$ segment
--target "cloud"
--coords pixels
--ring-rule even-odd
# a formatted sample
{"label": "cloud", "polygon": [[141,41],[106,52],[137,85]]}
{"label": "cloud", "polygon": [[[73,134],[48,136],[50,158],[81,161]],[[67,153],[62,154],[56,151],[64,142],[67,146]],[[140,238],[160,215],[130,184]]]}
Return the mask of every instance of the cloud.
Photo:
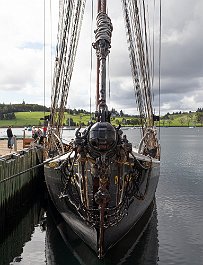
{"label": "cloud", "polygon": [[167,105],[169,110],[195,110],[199,107],[203,107],[203,99],[200,99],[201,92],[203,88],[202,78],[203,76],[203,53],[202,49],[203,39],[203,35],[199,33],[202,31],[203,21],[202,13],[203,7],[203,2],[198,0],[192,1],[193,0],[186,1],[182,0],[178,1],[172,0],[170,1],[165,1],[163,5],[163,12],[162,31],[163,35],[162,42],[162,60],[161,65],[162,81],[161,92],[163,96],[161,101],[163,110]]}
{"label": "cloud", "polygon": [[[50,106],[50,95],[54,61],[54,54],[57,37],[58,1],[46,2],[46,32],[45,36],[46,44],[46,51],[44,55],[44,2],[40,0],[30,1],[22,0],[14,1],[8,0],[1,3],[0,16],[0,35],[1,39],[0,46],[0,84],[1,102],[10,103],[20,102],[24,99],[28,103],[34,103],[43,104],[44,84],[46,91],[46,104]],[[201,0],[162,1],[162,40],[161,75],[161,113],[182,110],[195,110],[199,107],[203,108],[203,52],[202,48],[203,40],[202,30],[203,24],[203,18],[202,14],[203,4]],[[111,108],[124,109],[128,112],[136,112],[135,101],[125,31],[121,5],[114,1],[108,1],[108,11],[114,25],[110,58],[107,64],[109,68],[107,85],[110,81],[111,95],[107,100]],[[87,1],[87,5],[75,65],[68,103],[71,107],[89,109],[90,95],[92,103],[92,109],[94,109],[95,97],[96,75],[95,50],[91,50],[91,45],[94,40],[93,30],[97,27],[91,15],[91,1]],[[153,91],[154,95],[154,104],[157,113],[159,98],[157,49],[156,52],[155,63],[155,79]],[[159,35],[158,31],[159,17],[155,16],[155,43],[157,48]],[[93,60],[91,65],[91,51]],[[44,75],[44,65],[45,67],[45,78]],[[96,7],[96,1],[93,6]],[[149,1],[149,10],[151,2]]]}
{"label": "cloud", "polygon": [[[0,17],[0,35],[1,39],[0,46],[0,84],[1,102],[10,103],[21,103],[24,99],[26,103],[38,103],[43,104],[44,84],[44,23],[44,14],[43,1],[39,0],[31,1],[22,0],[14,1],[8,0],[1,2]],[[50,18],[48,15],[48,11],[46,11],[46,50],[45,57],[46,73],[45,77],[46,87],[50,87],[51,79],[50,62],[51,58],[50,53],[51,40],[49,35],[50,31]],[[56,37],[56,25],[53,29],[54,34]],[[57,17],[55,9],[51,12]],[[46,94],[50,99],[50,91]],[[48,3],[45,9],[49,10]]]}

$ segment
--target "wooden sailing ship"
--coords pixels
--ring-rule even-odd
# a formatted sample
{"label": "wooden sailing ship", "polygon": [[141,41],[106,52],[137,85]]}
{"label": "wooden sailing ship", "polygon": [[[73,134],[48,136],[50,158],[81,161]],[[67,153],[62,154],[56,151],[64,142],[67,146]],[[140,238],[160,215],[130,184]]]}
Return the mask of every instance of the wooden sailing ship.
{"label": "wooden sailing ship", "polygon": [[[52,102],[47,140],[47,154],[50,162],[45,164],[45,177],[48,190],[55,206],[66,222],[79,237],[102,258],[106,253],[113,246],[136,225],[153,202],[159,178],[160,166],[160,148],[154,124],[154,117],[152,109],[150,71],[147,46],[143,39],[141,28],[139,1],[122,1],[130,54],[132,75],[140,114],[142,137],[138,149],[134,148],[122,131],[121,126],[115,127],[111,124],[110,113],[106,101],[106,59],[109,54],[111,46],[111,38],[113,27],[110,19],[106,12],[107,8],[106,0],[98,0],[97,28],[95,32],[95,41],[92,46],[96,50],[97,68],[97,97],[95,117],[96,123],[90,122],[89,126],[82,131],[78,128],[75,134],[75,138],[68,144],[62,143],[62,129],[64,114],[73,68],[75,55],[86,1],[67,1],[60,1],[60,15],[58,41],[52,96]],[[137,234],[142,234],[141,229]]]}

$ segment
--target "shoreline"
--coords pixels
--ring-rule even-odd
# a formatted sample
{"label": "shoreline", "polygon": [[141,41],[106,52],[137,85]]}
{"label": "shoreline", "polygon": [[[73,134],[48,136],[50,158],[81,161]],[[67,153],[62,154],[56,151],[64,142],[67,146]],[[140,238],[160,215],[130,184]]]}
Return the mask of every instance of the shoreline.
{"label": "shoreline", "polygon": [[[160,125],[162,126],[155,125],[155,127],[173,128],[174,127],[182,127],[187,128],[192,127],[196,128],[194,127],[203,127],[203,125],[190,126],[182,125],[184,126],[180,125],[166,126]],[[79,126],[71,126],[71,128],[67,128],[67,126],[64,126],[63,129],[66,130],[70,130],[79,128]],[[127,126],[121,126],[121,128],[141,128],[141,126],[132,126],[134,125],[130,126],[131,125]],[[11,126],[11,128],[25,128],[25,126]],[[0,129],[4,129],[8,128],[8,126],[0,126]],[[85,128],[88,126],[83,126],[80,128]],[[37,128],[40,127],[42,126],[40,126],[33,126]],[[25,131],[27,130],[26,128]],[[117,126],[116,124],[115,126]]]}

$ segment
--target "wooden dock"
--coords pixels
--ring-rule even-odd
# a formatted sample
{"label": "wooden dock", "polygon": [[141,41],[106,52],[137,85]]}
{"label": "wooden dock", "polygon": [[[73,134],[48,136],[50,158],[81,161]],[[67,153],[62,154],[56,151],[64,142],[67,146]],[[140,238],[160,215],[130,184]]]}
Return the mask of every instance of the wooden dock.
{"label": "wooden dock", "polygon": [[[3,141],[1,138],[0,143],[0,156],[8,155],[15,152],[14,149],[13,147],[13,149],[9,149],[7,146],[8,141],[3,139]],[[22,139],[18,139],[17,142],[17,151],[22,150],[23,148],[23,141]]]}
{"label": "wooden dock", "polygon": [[[8,216],[15,208],[20,206],[29,196],[30,192],[28,187],[32,187],[34,182],[38,181],[42,177],[43,179],[43,167],[38,167],[43,161],[43,146],[31,146],[24,148],[25,141],[21,140],[17,140],[17,151],[13,149],[9,149],[7,146],[7,140],[0,140],[0,208],[2,215]],[[15,147],[16,150],[16,144]]]}

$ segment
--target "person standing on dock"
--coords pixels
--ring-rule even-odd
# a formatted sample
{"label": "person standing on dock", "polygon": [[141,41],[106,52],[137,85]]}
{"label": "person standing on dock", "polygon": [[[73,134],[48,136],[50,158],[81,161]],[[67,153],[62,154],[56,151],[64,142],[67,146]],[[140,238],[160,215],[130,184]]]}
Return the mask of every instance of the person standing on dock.
{"label": "person standing on dock", "polygon": [[12,148],[12,141],[13,135],[12,130],[10,125],[7,130],[8,144],[8,148]]}
{"label": "person standing on dock", "polygon": [[43,135],[46,137],[47,128],[44,124],[43,131]]}

